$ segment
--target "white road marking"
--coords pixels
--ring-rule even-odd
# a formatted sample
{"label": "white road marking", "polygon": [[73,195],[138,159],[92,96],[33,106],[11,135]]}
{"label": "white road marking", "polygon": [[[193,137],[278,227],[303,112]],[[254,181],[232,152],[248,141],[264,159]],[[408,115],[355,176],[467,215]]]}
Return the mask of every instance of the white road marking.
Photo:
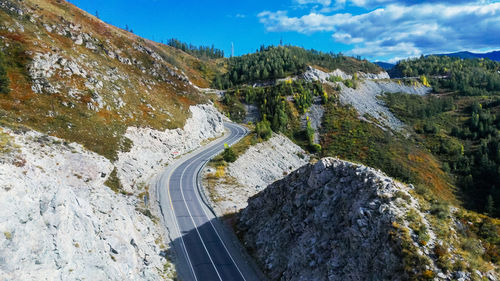
{"label": "white road marking", "polygon": [[[226,246],[223,240],[216,229],[211,220],[208,220],[213,229],[230,258],[238,271],[243,279],[243,280],[247,281],[246,280],[243,274],[235,261]],[[205,204],[202,201],[198,192],[195,192],[198,200],[200,204]],[[197,185],[198,183],[197,178],[197,174],[196,174],[192,176]],[[201,207],[206,217],[209,218],[209,217],[202,205]],[[234,142],[238,141],[241,138],[237,138]],[[199,168],[202,169],[205,164],[204,164]],[[240,128],[238,126],[238,134]]]}
{"label": "white road marking", "polygon": [[182,183],[185,172],[192,164],[192,163],[196,160],[192,159],[191,164],[189,164],[183,169],[180,180],[180,189],[184,204],[188,212],[190,218],[203,246],[210,260],[210,261],[214,268],[220,281],[221,280],[222,281],[222,279],[208,250],[205,244],[196,224],[194,220],[187,204],[185,198],[183,190],[183,186]]}
{"label": "white road marking", "polygon": [[[194,227],[213,266],[220,280],[222,279],[217,269],[198,229],[187,204],[185,198],[182,186],[183,178],[186,170],[197,161],[206,156],[204,155],[212,153],[210,150],[227,140],[231,145],[238,141],[241,137],[238,136],[241,129],[244,133],[247,131],[242,129],[238,126],[234,126],[237,130],[236,134],[232,137],[227,138],[208,146],[205,150],[200,152],[192,158],[189,158],[174,166],[167,179],[168,191],[168,195],[174,216],[175,224],[178,233],[181,238],[183,249],[194,277],[197,280],[196,274],[193,267],[183,238],[180,232],[177,219],[170,194],[170,179],[175,170],[179,168],[183,164],[189,161],[192,161],[182,170],[180,181],[180,187],[182,198]],[[203,206],[203,203],[197,190],[195,191],[196,197],[206,217],[227,253],[243,279],[246,280],[237,264],[227,248],[224,242],[211,221]],[[193,175],[194,183],[198,184],[197,177],[197,172]],[[202,164],[200,168],[201,169],[206,164]],[[227,126],[231,129],[231,126]]]}

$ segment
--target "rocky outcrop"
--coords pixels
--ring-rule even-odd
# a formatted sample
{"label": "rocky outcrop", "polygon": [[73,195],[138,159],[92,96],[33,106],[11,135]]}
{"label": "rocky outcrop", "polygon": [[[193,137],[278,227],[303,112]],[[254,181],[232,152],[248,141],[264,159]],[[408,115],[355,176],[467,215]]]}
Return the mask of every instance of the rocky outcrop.
{"label": "rocky outcrop", "polygon": [[118,175],[124,188],[129,192],[137,191],[136,184],[141,184],[146,182],[168,164],[172,162],[175,158],[200,146],[201,142],[222,135],[224,131],[224,116],[212,105],[199,105],[190,107],[191,117],[187,120],[183,129],[176,129],[161,131],[154,130],[150,128],[145,128],[129,127],[125,135],[133,144],[129,152],[121,152],[116,163]]}
{"label": "rocky outcrop", "polygon": [[144,204],[135,197],[116,193],[104,184],[113,169],[113,165],[106,158],[86,150],[80,145],[73,143],[67,143],[60,139],[27,130],[14,131],[0,128],[0,206],[0,276],[6,280],[38,280],[42,277],[49,280],[163,280],[169,276],[173,277],[173,267],[166,266],[165,249],[162,244],[166,243],[163,229],[140,211]]}
{"label": "rocky outcrop", "polygon": [[404,188],[380,173],[369,168],[330,158],[326,158],[313,165],[305,166],[267,188],[261,193],[250,199],[248,207],[242,211],[238,227],[244,231],[244,241],[251,249],[271,279],[294,280],[379,280],[390,279],[401,265],[394,246],[389,241],[389,233],[392,223],[401,210],[395,206],[394,193]]}
{"label": "rocky outcrop", "polygon": [[[306,165],[281,180],[274,183],[249,200],[248,207],[240,212],[237,225],[244,243],[271,280],[408,280],[412,278],[421,279],[437,277],[433,280],[468,280],[473,275],[491,280],[498,280],[494,270],[485,273],[477,270],[470,272],[458,271],[452,272],[451,267],[442,270],[443,262],[438,260],[438,256],[452,249],[443,249],[443,240],[438,239],[433,231],[437,227],[429,217],[428,204],[413,196],[412,187],[393,180],[379,171],[360,165],[332,158],[324,158],[315,164]],[[464,258],[457,254],[446,256],[445,262],[463,262]],[[453,234],[455,227],[460,228],[461,222],[444,227],[450,228]]]}
{"label": "rocky outcrop", "polygon": [[32,90],[37,93],[41,93],[45,92],[50,93],[58,93],[60,87],[51,85],[48,79],[58,72],[61,77],[71,77],[72,75],[76,75],[86,79],[87,71],[74,61],[63,57],[56,53],[38,53],[34,56],[33,60],[29,66],[29,74],[33,81]]}
{"label": "rocky outcrop", "polygon": [[399,131],[404,128],[404,124],[396,117],[392,113],[379,98],[379,96],[385,93],[395,93],[399,92],[418,95],[424,95],[430,92],[432,89],[423,85],[415,86],[409,86],[391,81],[386,81],[366,80],[358,81],[357,86],[355,89],[347,87],[342,82],[336,82],[341,88],[339,99],[342,103],[352,105],[358,112],[359,116],[369,115],[376,119],[379,123],[388,128]]}
{"label": "rocky outcrop", "polygon": [[345,73],[338,69],[332,72],[327,73],[309,66],[302,78],[308,81],[318,81],[329,84],[334,87],[340,87],[340,91],[339,100],[344,104],[352,105],[358,112],[361,118],[368,121],[363,115],[369,115],[375,119],[383,127],[398,131],[403,130],[404,126],[403,122],[396,118],[379,98],[379,96],[385,93],[395,93],[399,92],[411,94],[422,95],[428,94],[433,89],[425,86],[418,84],[410,86],[389,80],[389,76],[386,71],[377,74],[373,73],[365,73],[357,72],[358,79],[356,88],[349,88],[342,82],[330,82],[329,77],[338,77],[343,80],[353,79],[353,76]]}
{"label": "rocky outcrop", "polygon": [[[353,78],[353,76],[342,71],[343,70],[337,69],[328,73],[312,67],[308,66],[306,71],[302,76],[301,78],[308,81],[319,81],[324,83],[327,82],[330,77],[339,77],[344,80],[351,79]],[[379,73],[370,73],[356,72],[359,78],[376,80],[383,79],[389,79],[390,77],[387,72],[383,71]]]}

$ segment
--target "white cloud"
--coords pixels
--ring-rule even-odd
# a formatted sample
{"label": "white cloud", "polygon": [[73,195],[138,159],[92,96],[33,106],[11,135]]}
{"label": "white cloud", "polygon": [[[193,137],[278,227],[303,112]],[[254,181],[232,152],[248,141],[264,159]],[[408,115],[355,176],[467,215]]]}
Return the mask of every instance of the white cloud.
{"label": "white cloud", "polygon": [[[337,42],[352,45],[351,54],[364,56],[370,58],[388,55],[397,56],[414,56],[428,53],[454,51],[466,49],[480,49],[496,47],[500,46],[500,3],[493,3],[487,2],[481,3],[455,4],[433,3],[434,1],[425,1],[431,3],[425,3],[409,5],[399,4],[391,4],[357,15],[346,13],[329,14],[312,11],[305,15],[297,17],[289,17],[286,11],[280,11],[274,12],[266,11],[259,14],[260,21],[268,31],[293,31],[306,34],[318,32],[331,32],[333,40]],[[389,0],[351,0],[358,5],[370,5],[376,3],[396,2]]]}
{"label": "white cloud", "polygon": [[295,0],[295,2],[301,5],[312,4],[319,4],[325,6],[329,6],[331,4],[331,0]]}

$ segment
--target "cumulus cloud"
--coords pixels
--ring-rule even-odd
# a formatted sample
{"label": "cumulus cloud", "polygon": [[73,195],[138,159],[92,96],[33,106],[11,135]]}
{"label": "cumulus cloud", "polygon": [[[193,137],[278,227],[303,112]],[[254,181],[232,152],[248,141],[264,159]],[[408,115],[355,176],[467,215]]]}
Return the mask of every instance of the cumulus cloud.
{"label": "cumulus cloud", "polygon": [[336,3],[339,4],[346,4],[348,3],[354,6],[367,8],[371,8],[393,4],[405,5],[405,6],[425,4],[455,4],[475,3],[473,2],[480,3],[488,3],[496,1],[480,0],[475,1],[467,0],[337,0]]}
{"label": "cumulus cloud", "polygon": [[[331,32],[334,41],[353,46],[351,54],[364,56],[370,58],[387,55],[400,56],[413,56],[426,53],[461,50],[466,49],[470,50],[495,47],[500,46],[500,3],[481,2],[462,4],[443,4],[443,0],[438,3],[428,3],[433,1],[425,1],[426,3],[408,5],[398,4],[404,1],[370,10],[365,13],[355,15],[348,13],[325,14],[312,11],[305,15],[297,17],[289,17],[286,11],[280,11],[274,12],[266,11],[259,14],[260,21],[268,31],[293,31],[306,34],[318,32]],[[389,0],[352,0],[359,4],[393,2]]]}

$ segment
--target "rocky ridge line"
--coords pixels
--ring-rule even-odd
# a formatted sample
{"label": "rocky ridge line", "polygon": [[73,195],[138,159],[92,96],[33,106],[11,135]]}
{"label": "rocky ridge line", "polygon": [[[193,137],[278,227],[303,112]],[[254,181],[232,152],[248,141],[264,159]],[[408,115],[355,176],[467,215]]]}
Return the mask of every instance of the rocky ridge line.
{"label": "rocky ridge line", "polygon": [[[427,274],[439,278],[436,280],[466,280],[472,276],[470,272],[457,271],[453,272],[445,272],[437,265],[433,249],[442,243],[435,235],[427,213],[423,211],[419,202],[410,192],[412,188],[391,179],[381,172],[365,166],[333,158],[325,158],[314,164],[309,164],[292,173],[283,179],[272,184],[249,200],[247,208],[240,212],[237,227],[241,233],[243,243],[254,256],[270,279],[275,280],[407,280],[411,277]],[[426,240],[422,241],[419,233],[411,225],[410,214],[426,231]],[[405,249],[420,264],[414,267],[407,268],[408,257],[403,258]],[[475,273],[491,280],[497,280],[494,271],[486,273]]]}

